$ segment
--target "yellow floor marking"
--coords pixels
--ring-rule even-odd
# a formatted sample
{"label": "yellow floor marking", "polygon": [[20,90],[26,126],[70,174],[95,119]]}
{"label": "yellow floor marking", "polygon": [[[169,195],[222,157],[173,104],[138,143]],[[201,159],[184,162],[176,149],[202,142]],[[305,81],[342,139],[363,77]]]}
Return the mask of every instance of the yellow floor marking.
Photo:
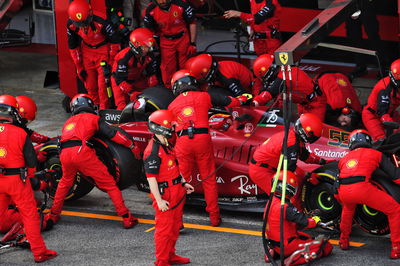
{"label": "yellow floor marking", "polygon": [[[216,227],[204,225],[184,223],[184,227],[187,228],[212,231],[231,233],[249,235],[257,236],[261,236],[261,232],[259,231],[240,229],[221,227]],[[62,211],[62,215],[90,218],[100,219],[107,220],[122,221],[122,217],[116,216],[90,213],[71,211]],[[149,219],[138,219],[139,223],[150,224],[155,224],[155,220]],[[366,244],[365,243],[355,242],[350,242],[350,246],[356,247],[360,247]],[[329,240],[331,244],[338,245],[340,241],[336,240]],[[152,227],[144,232],[149,232],[155,229],[155,227]]]}
{"label": "yellow floor marking", "polygon": [[154,226],[150,228],[145,231],[145,232],[149,232],[155,230],[155,227]]}

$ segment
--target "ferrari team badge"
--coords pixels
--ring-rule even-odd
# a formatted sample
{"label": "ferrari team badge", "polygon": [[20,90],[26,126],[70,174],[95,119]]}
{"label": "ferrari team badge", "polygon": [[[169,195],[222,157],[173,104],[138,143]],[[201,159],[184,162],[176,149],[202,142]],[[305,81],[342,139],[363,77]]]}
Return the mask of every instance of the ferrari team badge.
{"label": "ferrari team badge", "polygon": [[280,52],[279,55],[280,62],[284,65],[286,65],[288,61],[289,57],[288,58],[288,53],[286,52]]}

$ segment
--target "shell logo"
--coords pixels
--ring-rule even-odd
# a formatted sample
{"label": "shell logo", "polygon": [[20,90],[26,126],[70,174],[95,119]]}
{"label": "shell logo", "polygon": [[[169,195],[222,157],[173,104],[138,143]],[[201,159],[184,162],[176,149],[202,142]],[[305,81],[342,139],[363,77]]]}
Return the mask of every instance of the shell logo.
{"label": "shell logo", "polygon": [[136,42],[136,38],[134,37],[132,37],[131,40],[132,43],[135,43]]}
{"label": "shell logo", "polygon": [[168,161],[168,166],[172,166],[173,165],[173,161],[171,160]]}
{"label": "shell logo", "polygon": [[357,166],[358,162],[357,160],[352,159],[350,160],[346,163],[347,168],[353,168]]}
{"label": "shell logo", "polygon": [[22,114],[24,111],[25,111],[23,107],[20,107],[19,110]]}
{"label": "shell logo", "polygon": [[289,181],[290,184],[295,184],[295,181],[292,177]]}
{"label": "shell logo", "polygon": [[163,124],[166,125],[168,124],[168,120],[163,120]]}
{"label": "shell logo", "polygon": [[82,19],[82,13],[77,13],[76,16],[77,19],[80,20]]}
{"label": "shell logo", "polygon": [[2,147],[0,147],[0,158],[5,158],[6,157],[7,153],[6,149]]}
{"label": "shell logo", "polygon": [[182,110],[182,114],[185,116],[190,116],[192,115],[194,111],[192,107],[187,107]]}
{"label": "shell logo", "polygon": [[2,132],[6,129],[5,128],[4,126],[0,126],[0,132]]}
{"label": "shell logo", "polygon": [[75,123],[72,123],[68,124],[65,128],[65,130],[69,130],[67,131],[74,129],[75,127]]}
{"label": "shell logo", "polygon": [[262,66],[264,67],[261,67],[261,71],[264,72],[266,71],[266,67]]}
{"label": "shell logo", "polygon": [[308,132],[311,131],[311,127],[309,126],[308,126],[304,129]]}
{"label": "shell logo", "polygon": [[343,79],[338,79],[337,82],[338,85],[343,86],[347,86],[347,82]]}
{"label": "shell logo", "polygon": [[208,68],[203,68],[202,71],[203,73],[207,73],[208,72]]}

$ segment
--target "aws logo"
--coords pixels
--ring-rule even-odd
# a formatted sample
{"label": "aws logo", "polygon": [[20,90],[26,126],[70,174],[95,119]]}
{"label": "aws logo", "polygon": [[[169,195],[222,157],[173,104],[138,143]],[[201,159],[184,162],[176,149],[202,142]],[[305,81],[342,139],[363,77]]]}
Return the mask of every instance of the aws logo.
{"label": "aws logo", "polygon": [[1,147],[0,148],[0,158],[5,158],[7,154],[7,150],[5,148]]}
{"label": "aws logo", "polygon": [[70,124],[66,125],[64,129],[67,131],[69,131],[75,128],[76,124],[74,123],[68,123]]}
{"label": "aws logo", "polygon": [[349,160],[346,164],[347,168],[351,169],[352,168],[356,167],[358,163],[358,161],[354,159]]}

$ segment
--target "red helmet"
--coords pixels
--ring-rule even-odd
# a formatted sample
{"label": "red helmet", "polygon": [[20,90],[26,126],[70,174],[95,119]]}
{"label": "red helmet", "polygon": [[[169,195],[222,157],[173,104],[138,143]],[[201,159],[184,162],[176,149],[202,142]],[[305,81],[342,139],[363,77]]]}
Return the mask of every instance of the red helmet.
{"label": "red helmet", "polygon": [[156,42],[153,36],[153,34],[149,29],[145,28],[138,28],[134,30],[130,33],[129,40],[129,45],[134,52],[135,54],[143,56],[143,48],[145,47],[150,49],[148,50],[152,50]]}
{"label": "red helmet", "polygon": [[163,136],[167,138],[171,138],[172,136],[173,129],[172,124],[173,121],[175,121],[175,117],[173,113],[171,111],[167,110],[157,110],[150,115],[148,119],[148,126],[149,130],[155,134],[158,134]]}
{"label": "red helmet", "polygon": [[391,80],[391,82],[397,87],[395,88],[400,88],[400,59],[396,59],[398,60],[393,61],[390,67],[389,76]]}
{"label": "red helmet", "polygon": [[[289,198],[293,197],[296,193],[298,188],[297,176],[292,172],[291,171],[287,171],[286,182],[286,197]],[[283,187],[283,171],[281,171],[278,177],[278,181],[276,189],[276,193],[279,195],[282,195]]]}
{"label": "red helmet", "polygon": [[308,143],[313,143],[319,139],[321,137],[322,133],[322,123],[320,119],[314,114],[310,113],[303,113],[305,114],[301,114],[300,118],[296,121],[294,129],[296,134],[300,137],[303,142]]}
{"label": "red helmet", "polygon": [[15,97],[18,104],[18,109],[21,116],[23,118],[27,119],[28,121],[32,121],[34,120],[36,116],[37,108],[36,103],[30,97],[26,96],[18,96],[16,97]]}
{"label": "red helmet", "polygon": [[21,118],[18,112],[18,105],[17,101],[14,96],[8,95],[1,95],[0,98],[0,120],[9,122],[11,123],[16,122],[21,123]]}
{"label": "red helmet", "polygon": [[365,130],[361,129],[357,129],[357,130],[352,131],[348,139],[348,145],[350,150],[354,150],[354,149],[362,147],[366,148],[370,148],[372,145],[372,139],[369,133]]}
{"label": "red helmet", "polygon": [[214,77],[217,70],[218,65],[215,59],[209,54],[200,54],[193,59],[190,65],[189,71],[201,82],[210,82],[213,78]]}
{"label": "red helmet", "polygon": [[188,59],[185,63],[183,68],[186,69],[190,69],[191,65],[193,61],[196,57],[192,57]]}
{"label": "red helmet", "polygon": [[174,73],[171,80],[172,90],[173,94],[176,96],[183,92],[193,90],[198,90],[198,83],[196,79],[193,74],[189,71],[185,69],[183,69]]}
{"label": "red helmet", "polygon": [[278,68],[274,63],[274,56],[269,54],[263,54],[256,59],[253,64],[253,71],[256,77],[263,81],[263,83],[268,83],[272,81],[277,73]]}
{"label": "red helmet", "polygon": [[73,22],[73,24],[79,27],[84,27],[89,25],[92,20],[93,15],[92,14],[92,10],[90,4],[85,0],[75,0],[70,3],[70,4],[68,8],[68,13],[69,17]]}
{"label": "red helmet", "polygon": [[79,94],[75,96],[74,96],[70,103],[70,108],[73,115],[75,115],[82,112],[96,113],[97,108],[94,103],[93,99],[87,94]]}

